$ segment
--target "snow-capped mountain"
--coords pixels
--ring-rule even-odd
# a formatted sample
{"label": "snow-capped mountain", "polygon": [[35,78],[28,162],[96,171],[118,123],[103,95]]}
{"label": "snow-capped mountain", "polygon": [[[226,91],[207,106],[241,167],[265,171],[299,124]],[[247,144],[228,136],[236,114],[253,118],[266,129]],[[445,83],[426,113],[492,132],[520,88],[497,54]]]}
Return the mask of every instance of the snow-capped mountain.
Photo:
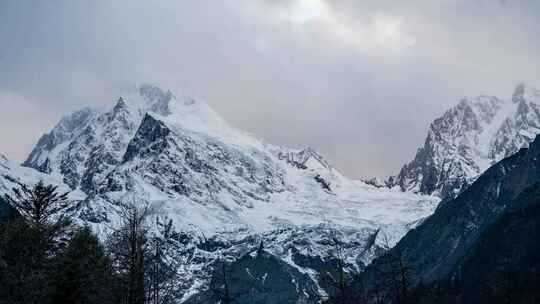
{"label": "snow-capped mountain", "polygon": [[391,177],[388,183],[392,186],[397,185],[403,190],[426,194],[433,194],[443,198],[454,197],[468,186],[482,173],[493,164],[527,146],[540,132],[540,91],[524,84],[519,84],[510,99],[501,99],[491,96],[479,96],[473,99],[465,98],[457,105],[444,113],[442,117],[436,119],[431,123],[424,146],[418,150],[414,160],[404,166],[396,177]]}
{"label": "snow-capped mountain", "polygon": [[[74,190],[80,190],[89,196],[90,206],[114,204],[134,196],[139,200],[149,203],[168,215],[179,215],[177,223],[187,229],[194,226],[206,233],[234,230],[240,227],[258,232],[268,231],[284,224],[320,224],[323,217],[327,222],[356,226],[363,220],[380,224],[409,223],[429,214],[437,199],[372,187],[362,182],[347,179],[311,148],[300,150],[274,146],[229,125],[203,102],[186,97],[179,98],[156,87],[145,85],[121,98],[112,109],[103,111],[86,109],[65,117],[51,132],[43,136],[24,164],[63,181]],[[112,221],[108,217],[99,221]]]}
{"label": "snow-capped mountain", "polygon": [[173,220],[176,230],[185,233],[192,249],[188,254],[193,261],[187,269],[186,295],[190,295],[203,288],[211,273],[208,269],[221,254],[237,258],[247,253],[262,240],[268,251],[316,281],[317,268],[328,256],[331,248],[330,235],[338,236],[345,243],[350,271],[360,270],[385,248],[394,244],[419,221],[432,213],[438,202],[437,198],[372,186],[362,182],[348,179],[311,148],[293,149],[275,146],[231,126],[202,101],[180,96],[153,86],[145,85],[122,96],[112,108],[107,110],[84,109],[63,118],[53,130],[42,137],[23,165],[30,168],[20,168],[38,176],[47,176],[58,183],[63,183],[81,196],[75,216],[100,233],[119,222],[118,206],[127,202],[148,205],[156,216]]}

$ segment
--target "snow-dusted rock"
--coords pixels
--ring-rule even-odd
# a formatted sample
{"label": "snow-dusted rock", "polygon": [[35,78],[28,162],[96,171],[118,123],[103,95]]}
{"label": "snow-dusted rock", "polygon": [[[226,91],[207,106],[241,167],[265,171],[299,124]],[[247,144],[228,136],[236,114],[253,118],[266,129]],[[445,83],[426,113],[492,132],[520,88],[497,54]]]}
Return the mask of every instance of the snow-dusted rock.
{"label": "snow-dusted rock", "polygon": [[[48,184],[51,184],[58,187],[58,191],[62,192],[66,192],[70,191],[69,187],[65,184],[61,180],[46,174],[41,173],[31,168],[23,167],[16,163],[10,160],[4,155],[0,154],[0,195],[11,193],[13,188],[18,188],[22,185],[27,185],[31,186],[43,181]],[[75,200],[81,200],[85,198],[85,194],[79,191],[75,191],[71,193],[70,199]]]}
{"label": "snow-dusted rock", "polygon": [[540,132],[540,91],[524,84],[520,84],[516,89],[511,99],[507,100],[491,96],[480,96],[473,99],[464,99],[456,106],[447,111],[443,116],[434,120],[430,126],[424,146],[418,150],[414,160],[404,166],[398,175],[390,180],[391,186],[398,185],[403,190],[426,194],[433,194],[443,198],[454,197],[468,186],[482,173],[493,164],[527,146]]}

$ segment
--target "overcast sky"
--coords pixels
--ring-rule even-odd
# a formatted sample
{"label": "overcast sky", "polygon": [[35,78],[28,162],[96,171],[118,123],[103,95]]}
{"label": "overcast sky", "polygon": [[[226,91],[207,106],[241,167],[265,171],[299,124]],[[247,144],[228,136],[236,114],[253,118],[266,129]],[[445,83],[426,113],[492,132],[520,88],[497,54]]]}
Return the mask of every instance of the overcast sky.
{"label": "overcast sky", "polygon": [[0,152],[19,162],[24,159],[40,135],[51,128],[61,116],[85,106],[112,105],[122,91],[133,84],[148,82],[205,100],[228,121],[273,143],[295,147],[312,146],[350,177],[382,176],[397,173],[402,164],[410,160],[424,140],[429,123],[462,97],[486,94],[509,97],[517,83],[523,81],[540,88],[540,1],[498,0],[418,0],[414,1],[356,0],[301,0],[83,1],[49,1],[1,0],[0,5]]}

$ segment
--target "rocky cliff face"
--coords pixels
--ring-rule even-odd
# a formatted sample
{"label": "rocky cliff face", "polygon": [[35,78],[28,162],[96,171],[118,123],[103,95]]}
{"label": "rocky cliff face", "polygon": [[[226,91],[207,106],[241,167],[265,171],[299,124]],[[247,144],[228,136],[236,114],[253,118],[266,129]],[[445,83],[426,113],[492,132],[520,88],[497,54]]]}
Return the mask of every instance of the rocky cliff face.
{"label": "rocky cliff face", "polygon": [[390,186],[398,185],[403,191],[412,191],[425,194],[433,194],[443,198],[452,198],[464,190],[482,173],[493,164],[527,146],[540,131],[540,91],[521,83],[516,89],[511,99],[507,100],[489,96],[480,96],[473,99],[464,99],[456,106],[449,110],[441,117],[436,119],[430,126],[424,146],[419,149],[413,161],[404,166],[398,175],[390,180]]}
{"label": "rocky cliff face", "polygon": [[129,105],[122,97],[110,111],[100,111],[88,109],[81,110],[63,118],[60,122],[52,131],[41,138],[23,165],[27,167],[34,168],[42,172],[62,177],[64,182],[73,189],[79,189],[89,194],[95,191],[97,187],[111,170],[121,162],[128,144],[137,130],[143,117],[148,110],[161,114],[168,114],[168,104],[173,97],[171,92],[163,92],[157,88],[149,86],[141,86],[138,93],[133,93]]}

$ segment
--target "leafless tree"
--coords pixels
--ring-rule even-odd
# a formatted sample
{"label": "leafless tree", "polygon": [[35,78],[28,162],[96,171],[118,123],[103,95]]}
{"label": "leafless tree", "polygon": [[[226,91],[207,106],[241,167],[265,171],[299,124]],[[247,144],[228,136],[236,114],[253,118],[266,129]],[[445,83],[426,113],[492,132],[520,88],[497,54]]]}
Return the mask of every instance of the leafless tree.
{"label": "leafless tree", "polygon": [[129,304],[145,304],[145,268],[146,258],[149,246],[147,237],[148,233],[148,228],[146,224],[146,218],[148,214],[148,207],[140,208],[133,205],[124,205],[121,211],[122,223],[119,229],[115,230],[111,236],[108,243],[108,247],[121,283],[122,303]]}
{"label": "leafless tree", "polygon": [[176,303],[181,296],[178,284],[182,276],[181,269],[185,261],[177,255],[184,251],[182,245],[175,238],[175,233],[172,220],[170,220],[166,223],[161,223],[158,217],[156,217],[156,234],[152,236],[149,245],[149,251],[147,273],[147,302],[150,304],[163,304]]}

